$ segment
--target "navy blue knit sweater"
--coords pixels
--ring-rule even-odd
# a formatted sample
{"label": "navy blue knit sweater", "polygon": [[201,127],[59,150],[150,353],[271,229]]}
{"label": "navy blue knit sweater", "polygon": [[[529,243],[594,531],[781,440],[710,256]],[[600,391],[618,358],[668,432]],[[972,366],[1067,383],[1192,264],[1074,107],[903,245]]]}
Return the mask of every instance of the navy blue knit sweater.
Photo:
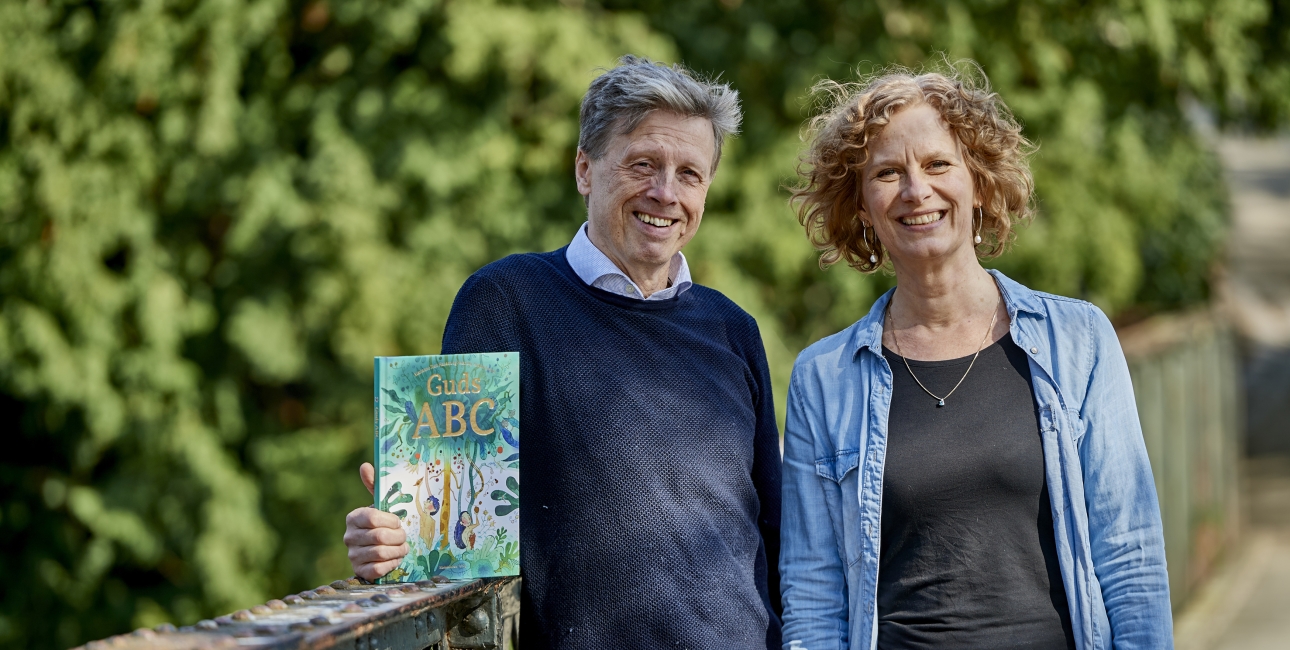
{"label": "navy blue knit sweater", "polygon": [[723,649],[780,647],[778,572],[780,505],[780,455],[767,363],[755,320],[718,292],[698,284],[674,299],[652,302],[632,300],[588,286],[576,276],[561,249],[550,253],[513,255],[485,267],[468,279],[457,295],[444,333],[443,353],[519,351],[521,372],[521,568],[523,579],[520,646],[524,649]]}

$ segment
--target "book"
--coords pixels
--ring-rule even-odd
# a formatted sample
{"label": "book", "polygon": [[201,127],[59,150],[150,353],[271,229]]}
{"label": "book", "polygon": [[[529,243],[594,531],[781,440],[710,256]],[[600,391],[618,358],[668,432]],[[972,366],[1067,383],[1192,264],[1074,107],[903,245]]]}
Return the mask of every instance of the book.
{"label": "book", "polygon": [[456,579],[519,575],[519,479],[519,353],[497,353],[387,357],[375,357],[374,499],[376,508],[397,515],[407,535],[410,551],[397,568],[377,582],[411,582],[440,576]]}

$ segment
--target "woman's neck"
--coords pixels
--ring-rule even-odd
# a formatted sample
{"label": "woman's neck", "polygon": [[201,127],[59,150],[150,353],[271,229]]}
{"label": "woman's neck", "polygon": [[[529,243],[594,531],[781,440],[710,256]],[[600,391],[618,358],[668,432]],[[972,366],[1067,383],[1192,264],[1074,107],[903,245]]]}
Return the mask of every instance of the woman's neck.
{"label": "woman's neck", "polygon": [[955,265],[896,265],[897,289],[888,308],[888,316],[884,321],[883,344],[910,359],[930,361],[960,358],[977,352],[981,347],[1006,335],[1010,322],[995,281],[973,256],[969,262]]}
{"label": "woman's neck", "polygon": [[903,265],[896,265],[897,289],[890,308],[893,316],[902,328],[916,325],[935,330],[943,329],[984,313],[988,319],[999,301],[999,293],[993,278],[973,257],[968,263]]}

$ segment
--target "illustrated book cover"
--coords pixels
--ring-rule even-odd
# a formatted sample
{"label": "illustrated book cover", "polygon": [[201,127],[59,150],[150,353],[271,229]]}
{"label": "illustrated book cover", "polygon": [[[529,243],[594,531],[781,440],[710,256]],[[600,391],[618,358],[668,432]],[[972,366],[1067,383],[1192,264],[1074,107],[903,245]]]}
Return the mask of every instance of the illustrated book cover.
{"label": "illustrated book cover", "polygon": [[519,457],[519,355],[515,352],[497,353],[386,357],[375,358],[375,507],[399,516],[411,550],[398,567],[378,582],[410,582],[441,576],[452,579],[519,575],[520,476]]}

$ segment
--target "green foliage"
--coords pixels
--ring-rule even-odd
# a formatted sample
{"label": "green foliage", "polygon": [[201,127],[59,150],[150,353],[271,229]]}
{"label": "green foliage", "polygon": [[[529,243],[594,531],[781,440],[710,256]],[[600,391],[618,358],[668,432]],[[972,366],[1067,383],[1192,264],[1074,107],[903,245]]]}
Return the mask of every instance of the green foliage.
{"label": "green foliage", "polygon": [[[425,554],[417,557],[416,561],[418,568],[427,578],[432,577],[437,573],[439,569],[451,563],[453,559],[450,553],[446,552],[442,553],[436,550],[430,550]],[[504,532],[503,528],[500,532]]]}
{"label": "green foliage", "polygon": [[[507,477],[506,484],[507,490],[494,490],[489,497],[496,501],[506,501],[507,503],[498,505],[495,509],[496,516],[505,516],[519,507],[519,485],[515,477]],[[506,529],[499,529],[499,532],[504,536]],[[500,543],[504,537],[499,537]]]}
{"label": "green foliage", "polygon": [[370,453],[372,356],[435,353],[456,288],[477,267],[511,252],[553,249],[569,241],[585,210],[571,180],[578,103],[589,81],[625,51],[678,61],[731,80],[745,97],[746,133],[731,143],[709,199],[703,231],[688,251],[698,281],[721,289],[759,318],[781,400],[796,349],[857,319],[890,280],[837,268],[822,274],[785,202],[808,105],[804,92],[820,74],[840,79],[889,61],[918,66],[938,53],[978,59],[1041,147],[1035,163],[1042,213],[999,266],[1037,287],[1090,298],[1110,310],[1170,308],[1202,300],[1224,224],[1223,190],[1215,162],[1184,117],[1188,100],[1208,106],[1221,120],[1273,126],[1290,114],[1285,0],[914,1],[790,2],[767,0],[503,3],[480,0],[173,0],[149,3],[16,0],[0,4],[0,400],[11,447],[0,462],[0,567],[17,587],[0,595],[0,643],[14,647],[62,647],[164,620],[184,624],[350,573],[340,537],[344,512],[370,502],[353,471]]}
{"label": "green foliage", "polygon": [[376,507],[382,510],[395,514],[400,518],[405,518],[407,514],[406,509],[390,510],[395,506],[406,503],[410,503],[414,500],[414,496],[401,492],[401,482],[394,482]]}

